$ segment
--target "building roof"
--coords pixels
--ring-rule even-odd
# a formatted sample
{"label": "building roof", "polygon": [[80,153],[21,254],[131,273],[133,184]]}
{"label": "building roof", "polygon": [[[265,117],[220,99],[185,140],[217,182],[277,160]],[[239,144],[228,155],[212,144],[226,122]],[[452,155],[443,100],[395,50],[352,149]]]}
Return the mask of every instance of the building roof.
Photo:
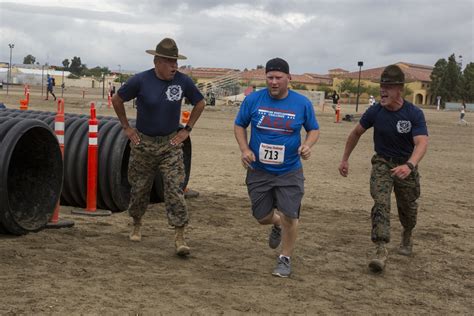
{"label": "building roof", "polygon": [[[427,82],[431,82],[430,76],[433,69],[432,66],[413,64],[404,62],[399,62],[395,64],[399,66],[405,74],[405,78],[407,82],[420,81]],[[384,67],[373,68],[360,71],[360,78],[364,80],[378,81],[382,73],[386,66],[382,66]],[[359,71],[356,71],[341,75],[341,78],[359,79]]]}
{"label": "building roof", "polygon": [[[295,83],[304,84],[308,84],[317,85],[322,83],[326,84],[325,80],[315,78],[309,74],[291,74],[291,82]],[[241,76],[242,80],[256,80],[265,81],[266,79],[265,70],[266,69],[262,68],[260,69],[256,69],[245,71],[243,71]]]}
{"label": "building roof", "polygon": [[329,84],[331,85],[333,80],[331,76],[327,75],[324,75],[312,73],[305,73],[305,75],[309,75],[310,76],[314,79],[319,81],[319,83],[324,84]]}
{"label": "building roof", "polygon": [[330,73],[333,72],[348,73],[350,71],[340,68],[333,68],[335,69],[330,69],[328,70]]}
{"label": "building roof", "polygon": [[239,70],[228,68],[217,68],[199,67],[195,68],[185,67],[181,67],[180,66],[179,71],[187,75],[197,78],[205,78],[210,79],[225,75],[230,74],[234,72],[238,72]]}

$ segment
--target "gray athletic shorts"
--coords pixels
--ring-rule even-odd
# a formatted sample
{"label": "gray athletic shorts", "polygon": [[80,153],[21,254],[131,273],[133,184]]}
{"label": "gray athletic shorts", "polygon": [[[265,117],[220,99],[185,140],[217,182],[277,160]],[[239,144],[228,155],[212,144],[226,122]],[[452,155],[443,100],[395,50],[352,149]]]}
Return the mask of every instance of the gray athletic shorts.
{"label": "gray athletic shorts", "polygon": [[247,172],[246,182],[249,195],[252,205],[253,216],[259,220],[270,214],[275,207],[282,213],[288,217],[297,219],[299,217],[301,202],[304,192],[304,179],[303,170],[299,169],[282,175],[276,175],[259,170],[253,170],[249,168]]}

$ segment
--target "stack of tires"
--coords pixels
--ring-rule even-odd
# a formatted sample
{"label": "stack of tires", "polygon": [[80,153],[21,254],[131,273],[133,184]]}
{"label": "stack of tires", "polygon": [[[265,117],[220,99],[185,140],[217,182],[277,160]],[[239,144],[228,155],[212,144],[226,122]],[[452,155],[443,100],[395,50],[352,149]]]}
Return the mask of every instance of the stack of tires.
{"label": "stack of tires", "polygon": [[[124,135],[119,121],[113,117],[98,116],[99,124],[99,138],[98,179],[97,208],[115,211],[123,211],[127,209],[130,198],[130,186],[128,182],[128,165],[130,152],[129,141]],[[61,198],[61,204],[85,208],[86,204],[88,135],[88,123],[89,117],[85,115],[70,114],[65,113],[64,167],[64,183]],[[14,109],[1,109],[0,117],[6,117],[41,120],[54,129],[55,112],[31,111],[21,111]],[[156,203],[164,200],[162,175],[158,172],[155,178],[150,201]],[[184,143],[183,151],[184,155],[186,179],[182,185],[184,189],[189,181],[191,163],[191,141],[189,137]],[[134,126],[136,120],[130,120],[130,124]]]}

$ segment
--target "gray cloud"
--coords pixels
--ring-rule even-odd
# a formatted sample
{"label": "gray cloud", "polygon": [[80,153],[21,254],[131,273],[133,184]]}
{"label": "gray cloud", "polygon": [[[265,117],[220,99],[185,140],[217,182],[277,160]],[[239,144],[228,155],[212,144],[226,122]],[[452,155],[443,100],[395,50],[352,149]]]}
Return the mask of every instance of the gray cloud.
{"label": "gray cloud", "polygon": [[176,39],[181,52],[189,57],[183,64],[206,67],[252,68],[275,56],[286,58],[295,73],[311,72],[326,73],[328,69],[339,67],[355,71],[359,60],[364,60],[364,68],[377,67],[400,61],[432,65],[440,58],[447,58],[450,54],[463,55],[464,64],[473,61],[473,1],[461,0],[456,2],[415,0],[411,1],[365,0],[356,1],[266,0],[242,1],[218,0],[186,1],[153,0],[147,1],[102,1],[100,8],[67,8],[54,4],[46,6],[0,1],[0,61],[7,61],[9,54],[8,43],[15,43],[14,62],[21,62],[26,54],[33,54],[40,63],[60,64],[63,59],[78,56],[90,67],[98,65],[116,69],[121,65],[122,69],[141,70],[152,66],[151,56],[144,53],[145,49],[153,48],[162,37],[170,36]]}

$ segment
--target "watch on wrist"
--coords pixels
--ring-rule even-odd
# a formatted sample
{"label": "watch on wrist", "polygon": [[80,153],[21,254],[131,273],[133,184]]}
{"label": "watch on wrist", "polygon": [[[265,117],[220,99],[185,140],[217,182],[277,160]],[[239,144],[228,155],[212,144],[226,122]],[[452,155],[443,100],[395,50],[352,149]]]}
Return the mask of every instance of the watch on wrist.
{"label": "watch on wrist", "polygon": [[192,127],[188,125],[187,124],[184,128],[186,131],[191,132],[192,131]]}
{"label": "watch on wrist", "polygon": [[413,170],[414,172],[415,167],[411,162],[407,161],[406,164],[412,172]]}

